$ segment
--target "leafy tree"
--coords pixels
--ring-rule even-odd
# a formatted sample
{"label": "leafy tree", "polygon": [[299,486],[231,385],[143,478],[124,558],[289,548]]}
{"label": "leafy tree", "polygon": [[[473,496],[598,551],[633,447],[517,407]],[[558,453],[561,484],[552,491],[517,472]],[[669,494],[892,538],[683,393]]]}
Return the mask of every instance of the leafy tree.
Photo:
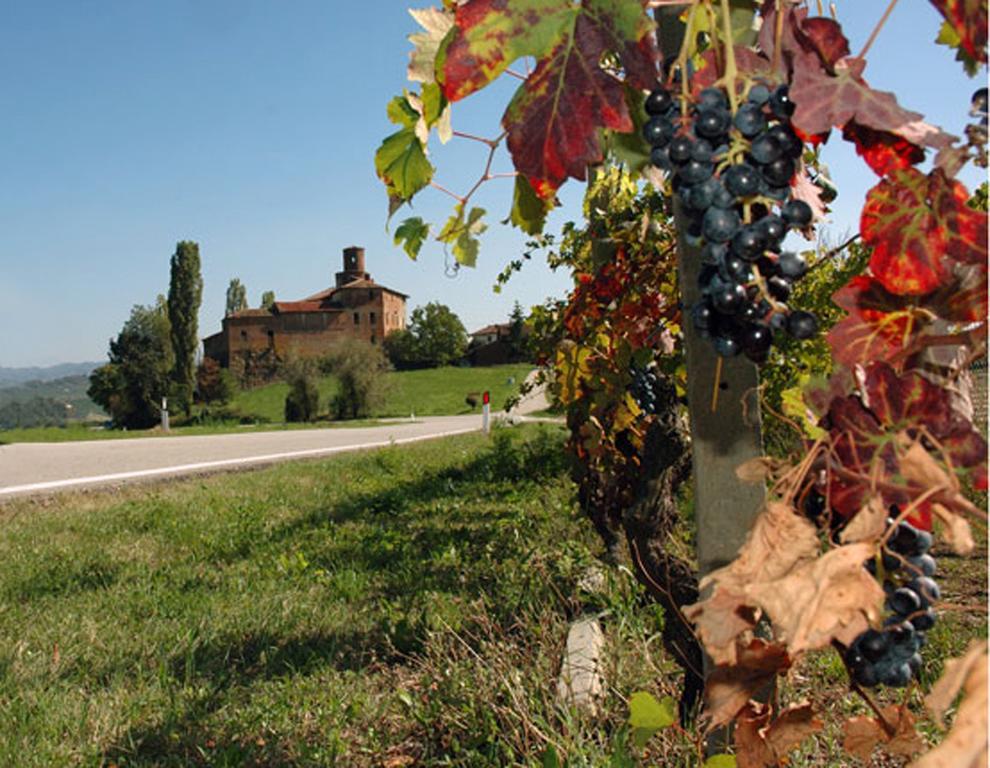
{"label": "leafy tree", "polygon": [[304,366],[293,371],[288,378],[289,388],[284,407],[285,422],[307,422],[312,421],[317,417],[319,402],[319,393],[312,369]]}
{"label": "leafy tree", "polygon": [[390,362],[396,369],[403,370],[420,367],[419,362],[416,336],[407,328],[393,331],[386,336],[383,344],[384,350]]}
{"label": "leafy tree", "polygon": [[261,298],[261,308],[270,310],[274,305],[276,299],[274,290],[263,291]]}
{"label": "leafy tree", "polygon": [[179,241],[170,262],[170,280],[167,303],[169,320],[171,324],[171,343],[174,354],[174,368],[172,372],[173,393],[187,416],[190,412],[195,382],[195,356],[198,345],[198,313],[202,296],[202,279],[198,244],[191,241]]}
{"label": "leafy tree", "polygon": [[359,340],[347,340],[338,344],[322,362],[324,369],[337,378],[339,389],[331,404],[331,411],[337,419],[351,419],[369,416],[384,404],[388,391],[388,380],[385,375],[389,369],[388,360],[381,348]]}
{"label": "leafy tree", "polygon": [[36,396],[28,400],[20,401],[13,401],[0,406],[0,429],[26,428],[44,426],[64,426],[66,422],[66,404],[49,397]]}
{"label": "leafy tree", "polygon": [[416,354],[419,362],[426,367],[435,367],[449,365],[463,357],[467,348],[467,333],[461,321],[447,306],[437,302],[431,302],[412,311],[409,329],[416,340]]}
{"label": "leafy tree", "polygon": [[510,346],[510,356],[513,361],[519,361],[525,359],[527,355],[526,342],[524,337],[525,317],[524,312],[519,302],[516,300],[510,315],[508,342]]}
{"label": "leafy tree", "polygon": [[226,296],[226,301],[225,316],[229,316],[248,307],[247,300],[247,293],[246,288],[238,278],[232,278],[227,289]]}
{"label": "leafy tree", "polygon": [[170,376],[174,365],[170,336],[170,326],[166,301],[160,297],[154,306],[135,306],[116,339],[110,342],[109,362],[94,371],[90,378],[88,396],[108,413],[116,426],[130,428],[148,428],[159,421],[161,398],[169,393]]}
{"label": "leafy tree", "polygon": [[235,393],[237,387],[235,377],[229,370],[222,368],[215,359],[206,356],[197,368],[197,392],[200,400],[205,403],[217,403],[224,404],[230,401]]}

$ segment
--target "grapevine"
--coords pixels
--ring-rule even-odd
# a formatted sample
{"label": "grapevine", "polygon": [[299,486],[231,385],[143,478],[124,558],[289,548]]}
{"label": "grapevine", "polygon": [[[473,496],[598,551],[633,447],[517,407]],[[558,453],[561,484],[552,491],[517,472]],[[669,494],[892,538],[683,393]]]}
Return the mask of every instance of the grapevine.
{"label": "grapevine", "polygon": [[[572,267],[576,278],[549,358],[567,415],[582,502],[607,542],[622,530],[648,589],[654,573],[679,573],[656,545],[684,468],[651,441],[653,435],[682,450],[676,388],[681,325],[692,323],[722,357],[765,363],[776,340],[804,340],[818,333],[819,319],[793,302],[794,287],[810,270],[806,261],[783,244],[789,230],[811,234],[831,194],[818,164],[819,148],[836,130],[879,178],[866,197],[858,233],[869,264],[836,292],[833,300],[844,315],[825,336],[835,367],[827,380],[807,383],[796,396],[802,452],[786,461],[764,461],[740,470],[769,484],[769,498],[734,561],[686,587],[668,604],[679,620],[690,621],[711,662],[705,696],[705,723],[709,729],[736,722],[736,748],[754,765],[778,765],[796,741],[769,738],[800,716],[808,735],[822,726],[809,708],[779,710],[750,700],[811,651],[836,649],[875,719],[850,718],[845,731],[873,734],[850,748],[860,756],[880,743],[920,752],[908,708],[880,708],[866,689],[907,686],[922,664],[918,651],[937,616],[940,596],[928,530],[935,519],[948,546],[963,554],[974,548],[970,523],[987,517],[967,496],[967,489],[987,490],[986,441],[973,426],[962,379],[969,362],[987,353],[987,220],[956,176],[967,162],[986,168],[986,88],[974,92],[964,139],[949,135],[866,82],[866,57],[895,4],[889,5],[859,56],[853,54],[839,22],[786,1],[690,3],[678,21],[686,30],[677,48],[660,51],[647,4],[633,0],[583,0],[577,3],[470,0],[440,10],[416,50],[426,131],[453,104],[489,84],[520,56],[535,61],[503,116],[504,139],[516,171],[510,222],[531,234],[540,233],[561,185],[573,178],[624,201],[629,215],[600,216],[592,210]],[[946,20],[938,39],[955,47],[969,69],[986,64],[986,3],[932,2]],[[408,147],[408,157],[381,170],[395,210],[429,185],[433,172],[412,122],[379,153]],[[985,735],[960,716],[958,729],[930,757],[964,766],[985,755]],[[700,302],[680,307],[671,243],[701,257]],[[447,234],[467,232],[462,249],[473,255],[477,244],[461,199]],[[406,219],[396,237],[417,252],[427,233],[419,219]],[[976,647],[957,667],[975,675],[987,652]],[[650,185],[632,193],[615,164]],[[651,488],[666,498],[658,508],[643,507]],[[979,680],[973,677],[977,698],[959,711],[980,711]],[[761,617],[772,627],[768,637],[755,636]],[[939,720],[949,703],[931,705]]]}

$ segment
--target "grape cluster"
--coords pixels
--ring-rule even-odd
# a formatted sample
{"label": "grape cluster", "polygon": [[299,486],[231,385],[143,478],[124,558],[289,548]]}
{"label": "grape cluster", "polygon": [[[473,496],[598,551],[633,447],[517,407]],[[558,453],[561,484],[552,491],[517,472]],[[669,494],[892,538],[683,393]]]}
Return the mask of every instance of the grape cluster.
{"label": "grape cluster", "polygon": [[977,165],[986,166],[986,146],[988,142],[988,90],[985,86],[974,92],[971,99],[970,115],[979,120],[966,126],[966,134],[971,146],[977,150]]}
{"label": "grape cluster", "polygon": [[[940,598],[940,590],[933,578],[936,571],[936,561],[927,553],[932,545],[932,536],[902,520],[896,527],[881,555],[882,569],[885,576],[884,589],[887,595],[885,606],[889,612],[882,630],[869,629],[855,640],[846,651],[845,659],[853,677],[860,685],[871,687],[881,684],[898,687],[904,687],[921,667],[922,661],[919,651],[926,641],[926,632],[934,626],[936,615],[931,605]],[[877,572],[877,561],[869,560],[866,567],[873,573]],[[894,519],[888,519],[888,527],[894,525]]]}
{"label": "grape cluster", "polygon": [[630,393],[642,410],[648,414],[656,414],[665,395],[660,377],[653,368],[632,367],[631,371],[632,381],[630,388]]}
{"label": "grape cluster", "polygon": [[685,115],[678,100],[663,86],[651,91],[644,106],[649,117],[642,131],[651,148],[651,163],[671,175],[671,183],[689,220],[687,236],[701,248],[703,263],[699,278],[702,297],[691,309],[692,322],[701,335],[711,340],[718,354],[728,357],[743,353],[756,364],[767,360],[775,331],[786,330],[793,338],[806,339],[817,333],[818,321],[812,313],[792,309],[786,304],[795,283],[808,271],[806,261],[796,253],[782,251],[782,243],[789,230],[809,227],[814,213],[806,202],[793,198],[790,186],[804,147],[788,121],[795,108],[785,85],[772,90],[760,82],[751,87],[745,100],[733,114],[724,91],[716,88],[705,88]]}

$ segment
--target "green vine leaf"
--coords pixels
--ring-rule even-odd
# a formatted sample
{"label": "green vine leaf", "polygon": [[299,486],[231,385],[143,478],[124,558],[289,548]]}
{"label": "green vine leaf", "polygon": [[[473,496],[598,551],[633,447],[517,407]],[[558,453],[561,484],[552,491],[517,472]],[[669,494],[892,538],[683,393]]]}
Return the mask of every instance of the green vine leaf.
{"label": "green vine leaf", "polygon": [[480,247],[478,236],[488,228],[483,220],[486,210],[477,206],[472,208],[465,218],[464,203],[459,203],[455,208],[455,213],[450,217],[437,237],[438,241],[443,242],[451,246],[451,250],[458,264],[469,267],[475,267]]}
{"label": "green vine leaf", "polygon": [[719,754],[708,757],[703,765],[703,768],[737,768],[737,762],[735,756],[727,754]]}
{"label": "green vine leaf", "polygon": [[406,95],[391,100],[387,107],[387,115],[392,122],[401,126],[400,130],[387,137],[375,153],[375,171],[385,184],[390,200],[390,215],[402,204],[408,201],[431,181],[435,169],[426,157],[425,145],[417,134],[417,126],[420,120],[420,113]]}
{"label": "green vine leaf", "polygon": [[411,259],[416,260],[424,242],[429,235],[430,225],[418,217],[413,217],[405,220],[397,227],[394,239],[394,245],[401,245]]}
{"label": "green vine leaf", "polygon": [[641,749],[658,730],[671,726],[676,720],[676,704],[671,697],[665,697],[659,701],[651,694],[647,692],[636,692],[630,697],[629,704],[630,713],[629,723],[632,728],[632,738],[634,745]]}
{"label": "green vine leaf", "polygon": [[538,196],[525,176],[517,175],[515,181],[512,206],[509,219],[513,225],[530,235],[536,235],[542,233],[550,205]]}

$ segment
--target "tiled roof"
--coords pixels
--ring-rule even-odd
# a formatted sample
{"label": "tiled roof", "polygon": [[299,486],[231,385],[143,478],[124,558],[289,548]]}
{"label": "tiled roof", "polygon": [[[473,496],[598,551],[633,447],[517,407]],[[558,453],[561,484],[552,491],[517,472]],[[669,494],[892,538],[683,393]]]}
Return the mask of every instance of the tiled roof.
{"label": "tiled roof", "polygon": [[472,336],[489,335],[493,334],[497,335],[509,333],[510,324],[492,324],[484,327],[470,334]]}
{"label": "tiled roof", "polygon": [[327,308],[319,301],[303,300],[301,301],[290,301],[286,302],[280,301],[275,302],[275,309],[280,314],[299,312],[340,311],[335,308]]}
{"label": "tiled roof", "polygon": [[229,318],[250,317],[267,316],[271,314],[268,309],[260,308],[255,309],[243,309],[228,315]]}
{"label": "tiled roof", "polygon": [[342,286],[328,288],[313,295],[306,297],[305,301],[324,301],[331,298],[333,294],[340,290],[352,288],[359,289],[379,289],[408,299],[408,295],[378,284],[373,280],[361,278],[350,282]]}

